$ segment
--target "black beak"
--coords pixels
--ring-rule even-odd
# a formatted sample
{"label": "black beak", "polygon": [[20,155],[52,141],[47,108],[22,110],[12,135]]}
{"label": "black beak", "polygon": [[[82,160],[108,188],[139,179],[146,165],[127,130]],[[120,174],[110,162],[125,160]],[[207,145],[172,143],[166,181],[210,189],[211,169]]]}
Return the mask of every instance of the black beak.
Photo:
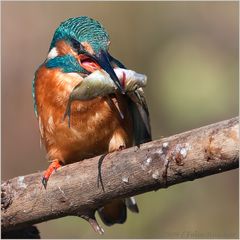
{"label": "black beak", "polygon": [[95,56],[97,62],[102,68],[104,70],[109,74],[111,78],[114,82],[117,87],[122,94],[125,94],[125,92],[123,88],[122,87],[120,82],[111,65],[109,57],[110,57],[108,53],[102,50],[101,49],[100,53]]}

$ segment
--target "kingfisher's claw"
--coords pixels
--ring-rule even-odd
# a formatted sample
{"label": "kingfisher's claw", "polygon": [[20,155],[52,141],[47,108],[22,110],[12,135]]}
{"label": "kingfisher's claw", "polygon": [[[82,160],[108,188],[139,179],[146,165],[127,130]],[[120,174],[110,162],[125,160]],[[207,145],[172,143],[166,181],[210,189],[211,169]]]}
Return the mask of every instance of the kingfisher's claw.
{"label": "kingfisher's claw", "polygon": [[48,179],[44,177],[42,177],[42,183],[45,189],[46,189],[47,185],[47,183]]}
{"label": "kingfisher's claw", "polygon": [[45,189],[46,189],[47,183],[49,178],[55,169],[56,172],[57,169],[61,167],[62,163],[62,162],[56,159],[54,160],[53,160],[51,164],[50,164],[48,168],[44,173],[42,179],[42,183]]}

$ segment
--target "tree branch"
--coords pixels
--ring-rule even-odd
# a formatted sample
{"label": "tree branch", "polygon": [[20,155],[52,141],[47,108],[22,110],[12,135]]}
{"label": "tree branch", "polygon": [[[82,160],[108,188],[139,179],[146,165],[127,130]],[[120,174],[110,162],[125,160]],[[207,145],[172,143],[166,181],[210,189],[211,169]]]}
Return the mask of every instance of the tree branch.
{"label": "tree branch", "polygon": [[[112,199],[122,197],[127,197],[146,192],[163,188],[182,182],[187,181],[233,169],[238,167],[239,155],[238,149],[239,143],[239,138],[238,117],[228,120],[176,135],[144,144],[139,148],[135,147],[109,154],[104,158],[97,157],[65,166],[60,169],[51,176],[46,190],[42,187],[41,180],[42,173],[36,173],[29,175],[17,177],[2,183],[2,231],[8,231],[23,228],[36,223],[69,215],[81,216],[96,209]],[[98,184],[98,179],[100,175],[101,184]]]}

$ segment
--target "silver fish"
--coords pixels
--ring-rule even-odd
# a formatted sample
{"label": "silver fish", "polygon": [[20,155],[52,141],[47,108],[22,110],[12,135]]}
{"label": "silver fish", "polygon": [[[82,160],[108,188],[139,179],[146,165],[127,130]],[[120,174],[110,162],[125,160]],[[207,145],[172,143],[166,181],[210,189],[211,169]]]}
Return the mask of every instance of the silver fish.
{"label": "silver fish", "polygon": [[[73,101],[77,100],[81,101],[85,100],[89,100],[101,96],[106,96],[113,93],[117,90],[116,86],[113,81],[110,77],[108,73],[103,70],[97,70],[92,73],[83,79],[83,81],[76,85],[70,95],[66,110],[64,116],[64,120],[68,115],[69,128],[70,126],[71,105]],[[142,74],[137,73],[131,70],[120,68],[115,68],[114,70],[121,84],[126,92],[133,92],[140,88],[145,87],[147,83],[147,76]]]}

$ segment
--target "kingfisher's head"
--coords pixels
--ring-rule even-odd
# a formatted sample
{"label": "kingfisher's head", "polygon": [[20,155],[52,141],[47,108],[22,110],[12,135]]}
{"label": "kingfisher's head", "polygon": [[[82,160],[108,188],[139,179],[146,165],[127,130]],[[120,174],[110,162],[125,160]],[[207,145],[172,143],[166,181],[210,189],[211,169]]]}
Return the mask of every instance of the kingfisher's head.
{"label": "kingfisher's head", "polygon": [[55,32],[52,40],[47,59],[45,63],[47,68],[60,68],[64,72],[78,72],[84,74],[89,74],[97,70],[102,69],[106,71],[117,86],[119,90],[123,92],[120,82],[113,69],[113,64],[118,64],[122,67],[120,62],[113,58],[108,52],[110,41],[108,34],[99,22],[86,16],[80,16],[82,17],[71,18],[61,23]]}

